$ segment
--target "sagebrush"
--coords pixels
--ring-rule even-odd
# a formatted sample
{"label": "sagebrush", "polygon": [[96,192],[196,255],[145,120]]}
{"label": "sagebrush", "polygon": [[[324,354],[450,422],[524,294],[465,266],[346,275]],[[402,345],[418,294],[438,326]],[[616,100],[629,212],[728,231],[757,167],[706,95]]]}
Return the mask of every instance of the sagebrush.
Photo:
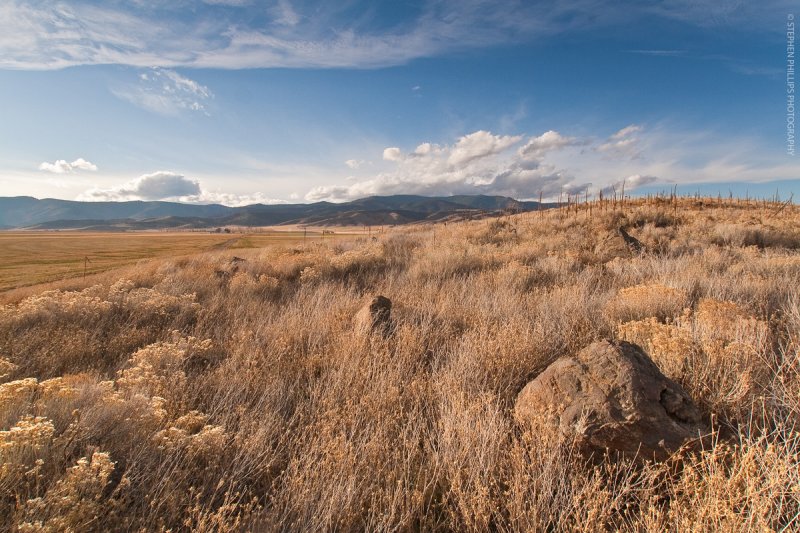
{"label": "sagebrush", "polygon": [[[797,425],[800,418],[800,217],[795,207],[720,205],[684,200],[673,204],[639,201],[623,206],[530,213],[497,219],[398,229],[355,241],[236,252],[247,260],[233,264],[228,253],[209,253],[182,260],[157,260],[21,298],[9,298],[0,311],[0,522],[9,531],[568,531],[718,531],[793,530],[800,528],[800,475]],[[665,463],[640,464],[609,458],[588,462],[553,434],[532,433],[515,426],[511,412],[517,392],[550,363],[601,338],[626,339],[642,346],[665,374],[679,382],[699,404],[712,435],[705,450],[680,452]],[[389,297],[394,305],[392,335],[355,335],[350,318],[375,293]],[[630,253],[612,243],[619,226],[644,243],[646,252]]]}

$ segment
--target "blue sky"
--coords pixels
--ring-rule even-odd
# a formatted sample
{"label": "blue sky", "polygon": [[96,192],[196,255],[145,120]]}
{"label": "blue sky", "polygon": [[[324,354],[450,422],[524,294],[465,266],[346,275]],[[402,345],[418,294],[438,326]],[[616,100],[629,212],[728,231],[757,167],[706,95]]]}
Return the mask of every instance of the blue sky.
{"label": "blue sky", "polygon": [[766,190],[800,194],[800,163],[786,151],[786,23],[796,4],[784,1],[745,2],[732,0],[492,2],[473,0],[303,2],[295,0],[135,0],[97,1],[5,0],[0,7],[0,194],[92,200],[165,199],[237,205],[255,202],[341,201],[374,194],[503,194],[519,198],[554,197],[561,191],[595,191],[625,183],[627,190],[689,189]]}

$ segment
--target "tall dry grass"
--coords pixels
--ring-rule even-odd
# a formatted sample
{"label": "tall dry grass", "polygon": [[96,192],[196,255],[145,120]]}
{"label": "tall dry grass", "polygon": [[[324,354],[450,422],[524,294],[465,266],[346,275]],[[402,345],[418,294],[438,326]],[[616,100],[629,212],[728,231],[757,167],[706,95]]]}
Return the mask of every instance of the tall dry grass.
{"label": "tall dry grass", "polygon": [[[796,208],[712,206],[685,201],[677,206],[638,202],[621,208],[533,213],[491,220],[397,230],[372,241],[250,251],[236,269],[224,253],[146,264],[98,284],[29,294],[0,308],[0,523],[8,531],[488,531],[720,531],[793,530],[800,528],[800,475],[797,425],[800,415],[800,217]],[[533,432],[516,427],[511,412],[517,392],[551,362],[606,336],[640,343],[665,373],[682,384],[696,400],[715,435],[706,450],[681,452],[663,464],[643,464],[609,460],[588,464],[551,431]],[[379,293],[393,299],[395,325],[392,336],[357,337],[349,321],[366,296]],[[641,240],[649,251],[630,255],[607,239],[619,225]]]}

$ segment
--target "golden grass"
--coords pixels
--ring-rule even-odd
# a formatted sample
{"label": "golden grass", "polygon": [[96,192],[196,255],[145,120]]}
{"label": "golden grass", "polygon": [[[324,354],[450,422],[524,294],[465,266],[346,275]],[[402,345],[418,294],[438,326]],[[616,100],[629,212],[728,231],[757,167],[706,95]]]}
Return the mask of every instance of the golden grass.
{"label": "golden grass", "polygon": [[[0,232],[0,292],[14,288],[82,276],[85,270],[87,274],[94,274],[134,263],[144,259],[174,257],[221,249],[241,249],[260,248],[273,245],[288,245],[304,242],[303,230],[264,230],[264,232],[240,234],[200,232],[127,232],[113,233],[77,232]],[[336,233],[323,238],[330,240],[352,237],[353,232],[335,227]],[[323,235],[317,230],[311,230],[305,238],[308,243],[322,241]],[[86,256],[90,262],[85,264]]]}
{"label": "golden grass", "polygon": [[[794,207],[729,205],[683,200],[678,205],[637,202],[625,206],[532,213],[495,220],[409,228],[378,239],[247,250],[233,273],[230,251],[220,250],[174,259],[160,259],[47,288],[7,294],[0,315],[0,522],[9,531],[78,531],[787,531],[800,529],[800,252],[800,213]],[[518,428],[511,413],[517,392],[551,362],[605,336],[639,342],[662,369],[694,397],[714,435],[701,450],[682,450],[665,462],[642,464],[609,458],[588,464],[551,431]],[[369,295],[380,293],[393,299],[393,335],[355,336],[350,319]],[[616,258],[601,247],[609,231],[622,224],[648,247],[649,252]]]}

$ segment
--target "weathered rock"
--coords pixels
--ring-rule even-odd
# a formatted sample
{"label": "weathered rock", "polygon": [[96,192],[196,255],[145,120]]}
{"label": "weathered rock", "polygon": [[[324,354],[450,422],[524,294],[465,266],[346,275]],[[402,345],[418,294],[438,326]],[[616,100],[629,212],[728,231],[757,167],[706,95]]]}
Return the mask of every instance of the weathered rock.
{"label": "weathered rock", "polygon": [[648,356],[636,345],[625,342],[598,341],[592,344],[572,357],[559,359],[532,381],[527,384],[517,397],[515,408],[515,418],[524,425],[539,421],[556,426],[563,437],[574,441],[584,454],[601,454],[607,450],[641,458],[662,460],[689,440],[704,433],[700,415],[692,400],[677,383],[664,376]]}
{"label": "weathered rock", "polygon": [[644,246],[639,240],[632,236],[622,227],[618,228],[619,236],[621,236],[626,245],[632,253],[639,253],[645,250]]}
{"label": "weathered rock", "polygon": [[618,257],[623,258],[629,258],[635,255],[647,251],[645,246],[641,241],[630,235],[622,226],[613,232],[609,232],[600,241],[595,248],[595,253],[601,260],[608,261]]}
{"label": "weathered rock", "polygon": [[373,333],[378,333],[384,335],[388,334],[391,329],[391,309],[392,305],[391,300],[383,296],[379,295],[373,298],[357,312],[354,318],[354,328],[357,334],[362,335],[369,335]]}

